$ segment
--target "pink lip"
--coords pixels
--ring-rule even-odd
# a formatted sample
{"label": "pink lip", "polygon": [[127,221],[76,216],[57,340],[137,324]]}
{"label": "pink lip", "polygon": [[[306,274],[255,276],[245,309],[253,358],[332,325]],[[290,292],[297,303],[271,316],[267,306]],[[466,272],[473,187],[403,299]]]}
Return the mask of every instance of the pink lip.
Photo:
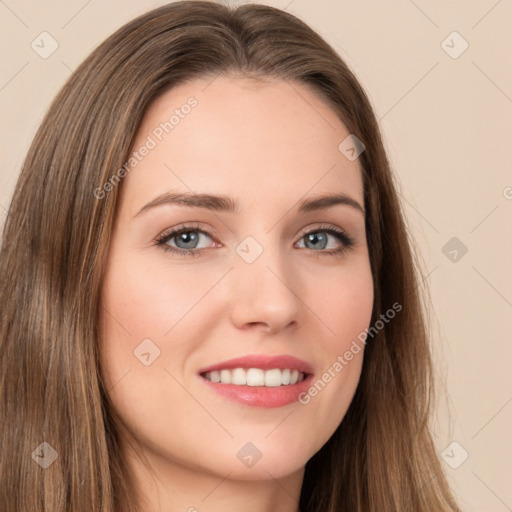
{"label": "pink lip", "polygon": [[212,365],[199,370],[200,374],[213,371],[225,369],[244,368],[259,368],[265,370],[277,368],[282,369],[295,369],[302,373],[313,374],[313,367],[308,363],[295,357],[286,355],[273,356],[257,355],[251,355],[233,359]]}
{"label": "pink lip", "polygon": [[252,355],[233,359],[204,368],[199,371],[200,374],[217,370],[240,368],[259,368],[264,370],[276,368],[297,370],[306,374],[304,380],[293,385],[275,387],[253,386],[243,386],[239,385],[215,383],[201,377],[202,381],[211,389],[220,395],[230,400],[247,405],[256,407],[269,408],[281,407],[298,401],[298,396],[309,388],[313,379],[313,367],[306,362],[292,356],[274,356]]}

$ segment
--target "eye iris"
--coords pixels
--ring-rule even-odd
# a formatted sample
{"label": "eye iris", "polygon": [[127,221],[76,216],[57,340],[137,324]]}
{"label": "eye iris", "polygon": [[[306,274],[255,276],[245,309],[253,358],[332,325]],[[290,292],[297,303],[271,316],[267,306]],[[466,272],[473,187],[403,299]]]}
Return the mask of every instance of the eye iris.
{"label": "eye iris", "polygon": [[[181,248],[194,248],[197,243],[199,235],[195,232],[184,232],[176,236],[176,245]],[[185,245],[179,245],[183,243]]]}
{"label": "eye iris", "polygon": [[314,244],[311,248],[315,249],[318,248],[323,249],[326,247],[327,243],[327,235],[322,233],[311,233],[306,236],[307,240],[307,242],[311,242]]}

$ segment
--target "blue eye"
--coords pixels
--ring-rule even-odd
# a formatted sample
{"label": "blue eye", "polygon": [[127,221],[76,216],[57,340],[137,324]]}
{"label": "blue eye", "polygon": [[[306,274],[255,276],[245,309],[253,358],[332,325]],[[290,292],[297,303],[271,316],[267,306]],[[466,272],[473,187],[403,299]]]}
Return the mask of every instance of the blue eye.
{"label": "blue eye", "polygon": [[[331,228],[318,229],[307,233],[300,239],[304,241],[305,248],[317,251],[327,252],[327,254],[337,253],[341,250],[346,250],[354,245],[354,240],[341,230]],[[334,242],[334,247],[330,238],[335,238],[337,242],[342,244],[342,248],[336,248],[336,242]],[[322,249],[334,249],[328,252]]]}
{"label": "blue eye", "polygon": [[[298,244],[304,241],[303,245],[299,246],[300,249],[304,248],[309,250],[313,254],[317,256],[324,255],[340,255],[350,249],[355,245],[355,240],[340,228],[330,225],[318,227],[303,234],[299,240]],[[156,245],[160,247],[165,251],[169,251],[180,256],[199,256],[205,248],[212,247],[211,243],[203,247],[197,247],[203,237],[212,240],[212,237],[205,231],[196,226],[180,226],[180,227],[164,234],[156,240]]]}
{"label": "blue eye", "polygon": [[174,234],[171,239],[175,239],[175,243],[178,248],[185,249],[196,249],[201,236],[205,233],[197,231],[183,231],[178,234]]}
{"label": "blue eye", "polygon": [[[210,235],[201,229],[194,227],[183,227],[165,234],[157,240],[157,245],[162,247],[164,251],[169,251],[183,255],[189,255],[198,256],[202,248],[197,246],[201,238],[204,236],[211,239]],[[174,245],[169,245],[169,242],[174,240]]]}

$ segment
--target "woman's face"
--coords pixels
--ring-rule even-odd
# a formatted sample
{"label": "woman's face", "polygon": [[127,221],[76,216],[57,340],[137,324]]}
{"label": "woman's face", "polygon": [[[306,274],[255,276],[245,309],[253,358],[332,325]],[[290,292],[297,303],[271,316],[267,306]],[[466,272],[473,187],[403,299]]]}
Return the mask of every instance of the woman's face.
{"label": "woman's face", "polygon": [[[131,168],[123,180],[103,288],[100,350],[102,369],[112,403],[126,426],[125,436],[136,442],[155,469],[172,475],[201,473],[241,480],[279,478],[303,471],[304,465],[327,441],[343,419],[359,381],[364,352],[353,343],[370,322],[373,300],[373,286],[366,241],[362,173],[357,159],[348,159],[338,146],[350,134],[333,111],[303,85],[281,81],[262,83],[236,78],[219,77],[212,81],[196,81],[176,87],[162,95],[147,112],[134,142]],[[323,196],[350,197],[350,201],[313,201]],[[317,381],[316,391],[308,392]]]}

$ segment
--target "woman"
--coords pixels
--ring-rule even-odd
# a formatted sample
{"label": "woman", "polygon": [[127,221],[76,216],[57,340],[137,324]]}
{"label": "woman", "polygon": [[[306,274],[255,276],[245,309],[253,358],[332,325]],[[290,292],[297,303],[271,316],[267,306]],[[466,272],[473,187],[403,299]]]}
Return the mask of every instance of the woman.
{"label": "woman", "polygon": [[97,48],[68,81],[51,106],[27,155],[7,218],[0,261],[2,278],[1,369],[1,510],[36,511],[278,510],[283,511],[458,511],[441,468],[428,426],[433,389],[429,346],[413,255],[377,123],[368,99],[350,70],[320,37],[292,15],[267,6],[245,5],[235,8],[199,1],[168,4],[129,22]]}

